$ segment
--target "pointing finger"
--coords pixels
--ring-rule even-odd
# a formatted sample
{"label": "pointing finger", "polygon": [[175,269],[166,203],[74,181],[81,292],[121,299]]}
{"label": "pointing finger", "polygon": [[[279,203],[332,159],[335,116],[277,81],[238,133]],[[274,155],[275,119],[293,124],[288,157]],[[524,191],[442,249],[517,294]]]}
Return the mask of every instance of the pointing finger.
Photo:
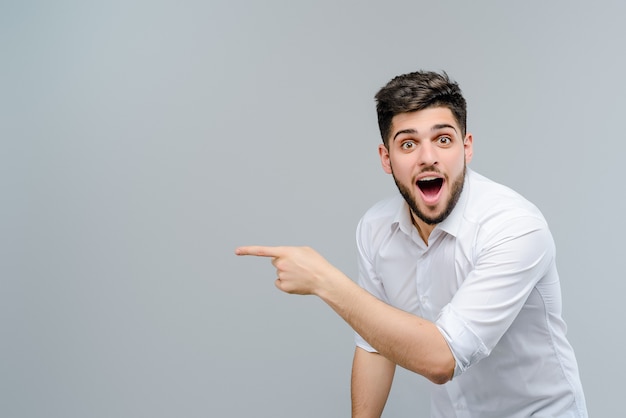
{"label": "pointing finger", "polygon": [[248,255],[266,257],[278,257],[281,253],[281,247],[256,246],[243,246],[239,247],[235,250],[235,254],[240,256],[243,255]]}

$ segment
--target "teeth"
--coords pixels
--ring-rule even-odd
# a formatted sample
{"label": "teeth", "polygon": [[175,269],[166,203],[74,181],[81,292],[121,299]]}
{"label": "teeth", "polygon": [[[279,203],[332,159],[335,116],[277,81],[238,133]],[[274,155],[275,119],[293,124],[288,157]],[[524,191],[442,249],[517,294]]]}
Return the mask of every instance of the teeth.
{"label": "teeth", "polygon": [[425,177],[419,180],[420,181],[430,181],[435,180],[438,178],[433,176],[431,177]]}

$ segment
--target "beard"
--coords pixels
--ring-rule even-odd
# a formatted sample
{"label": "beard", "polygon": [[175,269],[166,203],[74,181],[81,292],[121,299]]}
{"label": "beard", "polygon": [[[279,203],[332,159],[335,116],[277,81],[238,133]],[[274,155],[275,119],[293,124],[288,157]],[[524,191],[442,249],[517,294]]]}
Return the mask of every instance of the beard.
{"label": "beard", "polygon": [[[466,170],[466,165],[464,164],[463,170],[452,183],[451,195],[443,211],[438,216],[428,216],[422,211],[418,207],[416,199],[409,188],[399,182],[392,170],[392,175],[399,191],[407,203],[412,212],[420,219],[429,225],[435,225],[440,223],[448,217],[456,205],[463,189]],[[433,171],[438,171],[432,167],[427,169]],[[446,183],[448,180],[446,177]]]}

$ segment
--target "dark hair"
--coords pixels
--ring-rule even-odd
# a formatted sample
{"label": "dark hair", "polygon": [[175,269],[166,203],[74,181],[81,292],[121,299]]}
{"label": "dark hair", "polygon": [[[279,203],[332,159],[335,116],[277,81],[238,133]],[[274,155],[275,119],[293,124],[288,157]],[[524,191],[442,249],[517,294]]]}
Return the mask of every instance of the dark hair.
{"label": "dark hair", "polygon": [[433,107],[446,107],[450,109],[460,128],[464,137],[466,132],[466,102],[457,83],[450,80],[445,72],[439,73],[427,71],[418,71],[395,77],[379,90],[375,96],[379,127],[383,142],[388,148],[392,119],[397,114],[417,111]]}

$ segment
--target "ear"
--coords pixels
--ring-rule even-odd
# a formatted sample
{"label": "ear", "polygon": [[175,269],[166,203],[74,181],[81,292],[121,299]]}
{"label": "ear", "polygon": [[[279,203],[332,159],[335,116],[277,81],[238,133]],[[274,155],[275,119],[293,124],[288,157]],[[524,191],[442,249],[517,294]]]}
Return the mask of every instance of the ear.
{"label": "ear", "polygon": [[390,162],[389,151],[385,146],[383,143],[378,146],[378,150],[381,161],[382,166],[384,171],[388,174],[392,174],[391,164]]}
{"label": "ear", "polygon": [[464,140],[464,144],[465,160],[466,164],[471,162],[473,154],[473,137],[471,133],[467,133],[465,138]]}

